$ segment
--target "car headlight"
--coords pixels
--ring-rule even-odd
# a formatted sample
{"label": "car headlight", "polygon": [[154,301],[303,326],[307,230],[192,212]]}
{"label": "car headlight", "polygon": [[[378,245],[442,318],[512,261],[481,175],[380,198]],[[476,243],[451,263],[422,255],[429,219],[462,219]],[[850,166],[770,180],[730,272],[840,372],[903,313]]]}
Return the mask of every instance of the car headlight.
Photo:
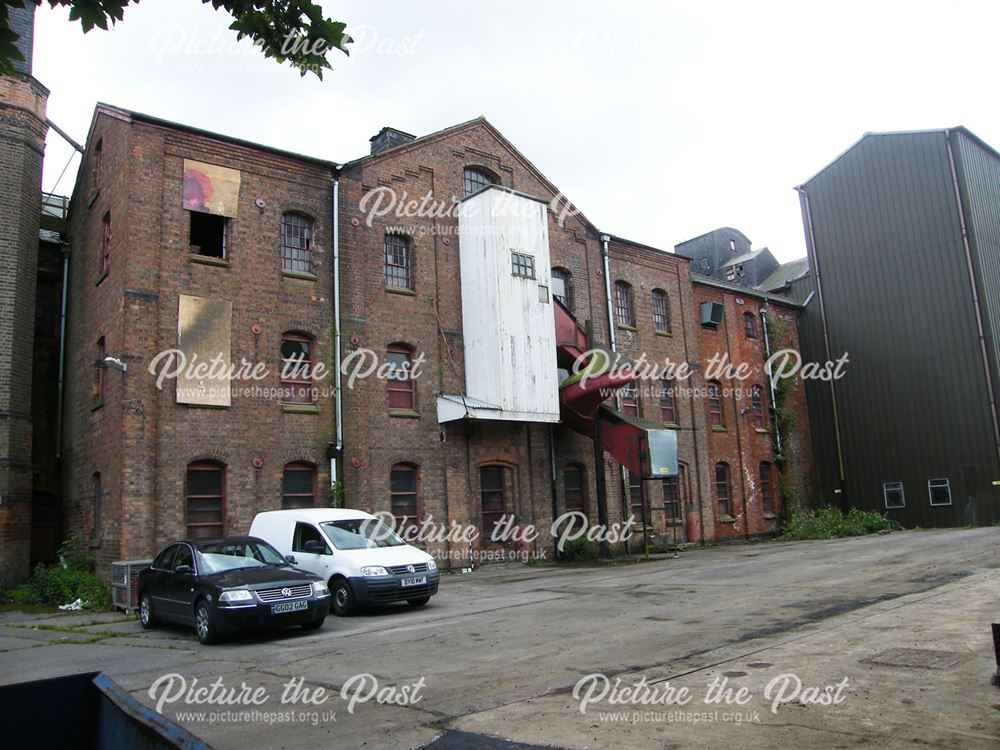
{"label": "car headlight", "polygon": [[232,590],[224,591],[219,598],[219,602],[253,602],[253,595],[248,589],[236,589]]}
{"label": "car headlight", "polygon": [[436,562],[432,557],[427,563],[427,569],[428,571],[432,571],[437,570],[437,566]]}
{"label": "car headlight", "polygon": [[366,577],[371,576],[385,576],[389,575],[385,567],[379,566],[367,566],[361,568],[361,574]]}
{"label": "car headlight", "polygon": [[312,583],[313,592],[316,597],[325,597],[330,595],[329,589],[326,584],[322,581],[317,581]]}

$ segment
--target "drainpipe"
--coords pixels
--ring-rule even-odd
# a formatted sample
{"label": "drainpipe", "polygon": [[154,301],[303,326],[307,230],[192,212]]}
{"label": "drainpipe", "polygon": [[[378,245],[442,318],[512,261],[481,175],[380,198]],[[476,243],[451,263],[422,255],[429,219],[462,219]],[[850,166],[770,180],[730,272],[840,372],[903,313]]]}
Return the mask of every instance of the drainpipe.
{"label": "drainpipe", "polygon": [[[764,340],[766,361],[770,361],[771,353],[768,329],[768,322],[766,306],[762,306],[760,310]],[[772,409],[776,409],[776,391],[775,380],[773,376],[773,372],[768,372],[770,398],[770,402]],[[781,439],[780,430],[777,419],[774,419],[775,440],[777,448],[777,454],[776,458],[780,459],[782,455]]]}
{"label": "drainpipe", "polygon": [[995,396],[986,343],[976,276],[973,263],[965,212],[961,195],[953,149],[951,130],[946,130],[945,135],[954,192],[959,219],[967,268],[970,281],[977,326],[977,331],[982,357],[994,433],[994,440],[996,449],[1000,457],[1000,425],[998,421]]}
{"label": "drainpipe", "polygon": [[[817,291],[817,298],[819,303],[823,334],[825,352],[827,361],[832,361],[828,324],[823,292],[822,279],[808,194],[803,186],[799,186],[797,189],[803,201],[808,239],[812,259],[814,266]],[[848,499],[845,491],[845,471],[840,426],[839,411],[835,385],[835,381],[830,379],[830,390],[838,464],[841,499],[842,509],[846,511],[848,506]]]}
{"label": "drainpipe", "polygon": [[63,268],[60,315],[60,336],[58,366],[57,409],[56,446],[56,459],[62,458],[61,444],[63,427],[63,411],[65,380],[66,325],[67,316],[68,277],[70,253],[69,247],[64,246],[62,250],[63,260]]}
{"label": "drainpipe", "polygon": [[[616,333],[612,302],[609,260],[609,245],[611,237],[607,234],[601,235],[603,266],[605,285],[606,311],[608,320],[609,342],[611,353],[617,353]],[[629,489],[625,466],[620,464],[620,474],[622,498],[622,523],[628,518],[629,506]],[[614,398],[616,410],[621,411],[621,397],[616,389]],[[628,541],[625,542],[626,552],[628,551]]]}
{"label": "drainpipe", "polygon": [[342,394],[341,375],[341,329],[340,308],[341,294],[340,290],[339,255],[339,178],[335,177],[332,182],[333,192],[332,223],[334,318],[334,349],[335,383],[334,387],[335,403],[335,447],[334,454],[330,459],[330,472],[331,490],[336,486],[337,478],[337,461],[343,452]]}

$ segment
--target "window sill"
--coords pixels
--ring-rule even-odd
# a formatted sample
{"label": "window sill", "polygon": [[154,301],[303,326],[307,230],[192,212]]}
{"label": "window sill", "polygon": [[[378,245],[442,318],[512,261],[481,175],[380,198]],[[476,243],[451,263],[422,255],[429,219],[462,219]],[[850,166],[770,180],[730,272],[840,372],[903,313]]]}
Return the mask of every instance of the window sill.
{"label": "window sill", "polygon": [[723,515],[719,517],[720,523],[724,523],[731,524],[736,522],[735,518],[729,515]]}
{"label": "window sill", "polygon": [[317,277],[315,274],[306,272],[282,270],[282,276],[286,278],[311,281],[316,281]]}
{"label": "window sill", "polygon": [[671,331],[660,330],[656,330],[654,335],[658,336],[672,338],[673,336]]}
{"label": "window sill", "polygon": [[755,432],[759,434],[770,434],[770,431],[764,428],[756,427]]}
{"label": "window sill", "polygon": [[104,406],[104,402],[102,401],[98,401],[96,402],[95,402],[91,405],[90,410],[92,412],[96,411]]}
{"label": "window sill", "polygon": [[395,287],[385,287],[385,293],[414,297],[416,296],[416,292],[412,289]]}
{"label": "window sill", "polygon": [[389,410],[389,418],[416,419],[420,419],[420,413],[414,410]]}
{"label": "window sill", "polygon": [[194,253],[189,253],[189,261],[194,263],[214,266],[228,268],[230,264],[228,260],[223,258],[218,258],[210,256],[206,256]]}
{"label": "window sill", "polygon": [[728,431],[727,427],[715,425],[711,427],[711,431],[714,432],[720,433],[724,433],[728,432]]}
{"label": "window sill", "polygon": [[669,429],[680,429],[680,427],[679,423],[675,422],[665,422],[663,426]]}
{"label": "window sill", "polygon": [[95,287],[100,285],[107,277],[110,271],[103,271],[98,278],[95,283]]}
{"label": "window sill", "polygon": [[304,414],[312,414],[319,413],[320,410],[317,404],[299,404],[285,403],[281,405],[283,413]]}
{"label": "window sill", "polygon": [[620,324],[616,327],[620,330],[631,332],[637,332],[637,328],[635,326],[627,325],[622,325]]}
{"label": "window sill", "polygon": [[767,520],[774,520],[778,518],[777,514],[776,514],[772,512],[764,512],[763,514],[763,518]]}

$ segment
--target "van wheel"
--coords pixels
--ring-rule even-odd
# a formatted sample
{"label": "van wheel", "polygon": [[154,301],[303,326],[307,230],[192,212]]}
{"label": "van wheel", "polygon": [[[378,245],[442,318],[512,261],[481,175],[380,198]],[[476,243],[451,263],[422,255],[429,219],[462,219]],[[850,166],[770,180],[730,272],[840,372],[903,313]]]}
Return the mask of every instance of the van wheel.
{"label": "van wheel", "polygon": [[430,601],[430,597],[421,597],[419,598],[411,599],[407,600],[407,604],[411,607],[421,607],[425,605]]}
{"label": "van wheel", "polygon": [[343,617],[353,614],[356,608],[352,589],[348,581],[343,578],[337,578],[332,580],[329,587],[331,592],[332,600],[332,610],[335,615]]}

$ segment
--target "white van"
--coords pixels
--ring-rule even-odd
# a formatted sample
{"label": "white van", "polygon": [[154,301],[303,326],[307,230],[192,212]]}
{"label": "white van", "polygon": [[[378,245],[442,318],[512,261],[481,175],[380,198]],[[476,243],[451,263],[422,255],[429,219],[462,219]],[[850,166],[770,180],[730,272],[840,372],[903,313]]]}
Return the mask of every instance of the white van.
{"label": "white van", "polygon": [[348,509],[314,508],[308,509],[268,511],[257,514],[248,534],[269,542],[295,567],[317,574],[327,581],[332,595],[331,611],[340,616],[350,615],[358,606],[405,601],[413,607],[423,606],[438,591],[440,573],[434,560],[429,554],[407,544],[386,525],[366,512]]}

